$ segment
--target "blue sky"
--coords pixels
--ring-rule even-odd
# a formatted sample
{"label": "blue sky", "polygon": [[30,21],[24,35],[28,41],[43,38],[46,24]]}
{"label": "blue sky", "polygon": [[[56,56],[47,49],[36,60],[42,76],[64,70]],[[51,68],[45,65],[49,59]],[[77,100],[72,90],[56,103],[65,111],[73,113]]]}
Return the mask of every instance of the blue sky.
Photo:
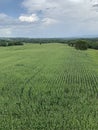
{"label": "blue sky", "polygon": [[23,11],[24,13],[24,9],[22,8],[21,7],[21,0],[0,0],[0,13],[4,13],[8,15],[14,17],[18,17]]}
{"label": "blue sky", "polygon": [[0,37],[74,37],[89,36],[93,36],[98,34],[98,0],[0,0]]}

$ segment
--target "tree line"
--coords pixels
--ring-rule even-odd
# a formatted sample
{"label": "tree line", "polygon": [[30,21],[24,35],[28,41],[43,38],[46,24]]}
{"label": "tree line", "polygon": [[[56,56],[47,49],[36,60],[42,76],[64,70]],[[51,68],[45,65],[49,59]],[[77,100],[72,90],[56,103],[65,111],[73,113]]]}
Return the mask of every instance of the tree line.
{"label": "tree line", "polygon": [[98,38],[84,38],[86,39],[80,38],[82,39],[78,38],[8,38],[8,39],[6,38],[4,39],[0,39],[0,46],[9,46],[24,45],[24,43],[38,44],[42,45],[40,44],[56,43],[68,44],[68,45],[77,48],[75,49],[86,50],[89,48],[94,49],[98,49]]}
{"label": "tree line", "polygon": [[0,40],[0,46],[4,46],[4,47],[8,46],[12,46],[23,45],[23,42],[19,41],[11,40]]}
{"label": "tree line", "polygon": [[74,47],[78,50],[87,50],[88,48],[93,49],[94,49],[98,50],[98,41],[87,40],[81,39],[77,39],[79,40],[72,40],[68,41],[67,45],[68,44],[70,46]]}

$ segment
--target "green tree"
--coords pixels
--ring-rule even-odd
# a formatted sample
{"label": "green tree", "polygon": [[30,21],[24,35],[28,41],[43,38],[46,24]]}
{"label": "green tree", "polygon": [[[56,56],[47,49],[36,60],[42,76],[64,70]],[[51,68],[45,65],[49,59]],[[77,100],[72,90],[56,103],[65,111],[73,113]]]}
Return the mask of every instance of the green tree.
{"label": "green tree", "polygon": [[82,40],[78,40],[77,42],[76,40],[75,47],[77,50],[87,50],[88,48],[88,43],[86,41]]}

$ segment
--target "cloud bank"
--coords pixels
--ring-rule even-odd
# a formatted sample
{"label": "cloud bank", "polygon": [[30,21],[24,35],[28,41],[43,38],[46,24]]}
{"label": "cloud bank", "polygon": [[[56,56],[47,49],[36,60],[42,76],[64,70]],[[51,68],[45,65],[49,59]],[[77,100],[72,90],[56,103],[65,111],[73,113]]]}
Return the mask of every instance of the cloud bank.
{"label": "cloud bank", "polygon": [[[98,1],[90,0],[45,0],[24,0],[20,3],[20,7],[24,9],[25,11],[17,17],[13,17],[6,14],[4,12],[0,13],[0,28],[3,29],[10,29],[8,35],[11,35],[11,31],[14,36],[22,35],[21,36],[40,37],[67,37],[87,35],[97,35],[98,33]],[[4,30],[2,30],[3,36],[4,34]]]}

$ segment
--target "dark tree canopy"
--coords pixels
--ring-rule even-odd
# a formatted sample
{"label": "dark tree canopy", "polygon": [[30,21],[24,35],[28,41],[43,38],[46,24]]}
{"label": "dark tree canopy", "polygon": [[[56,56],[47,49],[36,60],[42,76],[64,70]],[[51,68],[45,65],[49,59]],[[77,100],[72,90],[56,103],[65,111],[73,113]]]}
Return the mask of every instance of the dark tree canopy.
{"label": "dark tree canopy", "polygon": [[86,41],[82,40],[78,40],[75,44],[75,48],[78,50],[87,50],[88,48],[88,43]]}

